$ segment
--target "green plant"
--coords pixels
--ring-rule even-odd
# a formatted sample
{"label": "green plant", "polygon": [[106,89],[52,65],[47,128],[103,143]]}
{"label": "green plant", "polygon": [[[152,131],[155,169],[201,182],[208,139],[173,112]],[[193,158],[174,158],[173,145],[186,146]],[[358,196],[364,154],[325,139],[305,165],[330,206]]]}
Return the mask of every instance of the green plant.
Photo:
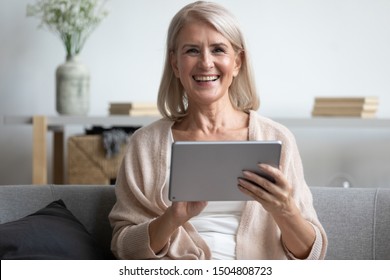
{"label": "green plant", "polygon": [[41,22],[38,27],[46,27],[51,31],[58,35],[64,44],[68,58],[69,57],[80,53],[87,39],[98,25],[108,14],[108,12],[105,8],[106,0],[38,0],[33,4],[27,4],[27,16],[40,18]]}

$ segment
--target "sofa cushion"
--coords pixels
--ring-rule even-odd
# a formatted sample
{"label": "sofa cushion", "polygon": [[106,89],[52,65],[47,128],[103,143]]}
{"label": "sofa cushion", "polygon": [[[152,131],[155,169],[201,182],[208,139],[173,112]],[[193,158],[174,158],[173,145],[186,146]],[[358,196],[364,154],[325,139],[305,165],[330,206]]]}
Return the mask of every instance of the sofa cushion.
{"label": "sofa cushion", "polygon": [[2,260],[9,259],[45,259],[43,260],[58,259],[62,260],[71,259],[106,259],[101,248],[75,216],[68,210],[62,200],[57,200],[34,213],[18,220],[6,223],[0,225],[0,257]]}

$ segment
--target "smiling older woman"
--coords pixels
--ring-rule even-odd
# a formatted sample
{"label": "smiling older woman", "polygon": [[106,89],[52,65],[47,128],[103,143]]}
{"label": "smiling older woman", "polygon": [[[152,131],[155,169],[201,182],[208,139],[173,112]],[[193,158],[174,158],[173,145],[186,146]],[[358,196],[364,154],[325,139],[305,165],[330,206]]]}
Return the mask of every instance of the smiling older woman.
{"label": "smiling older woman", "polygon": [[[139,130],[131,137],[128,149],[118,174],[116,185],[117,201],[109,216],[113,228],[112,249],[116,257],[124,259],[321,259],[326,256],[327,238],[313,207],[311,193],[305,181],[300,157],[293,135],[283,126],[256,113],[259,103],[253,81],[247,50],[242,34],[234,17],[224,8],[217,4],[199,1],[185,6],[173,17],[168,31],[166,61],[158,97],[159,108],[164,118]],[[263,165],[258,167],[275,179],[272,182],[252,172],[244,171],[242,177],[247,180],[237,179],[238,189],[254,199],[247,202],[169,202],[167,194],[171,143],[178,141],[254,140],[279,140],[283,142],[280,168]]]}

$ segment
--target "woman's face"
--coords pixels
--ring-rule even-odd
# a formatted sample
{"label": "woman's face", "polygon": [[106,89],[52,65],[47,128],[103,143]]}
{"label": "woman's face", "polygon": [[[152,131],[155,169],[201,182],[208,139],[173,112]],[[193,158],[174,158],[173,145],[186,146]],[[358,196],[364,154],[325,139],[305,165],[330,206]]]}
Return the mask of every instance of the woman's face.
{"label": "woman's face", "polygon": [[208,105],[219,100],[223,97],[228,97],[228,90],[234,77],[238,74],[241,64],[240,54],[236,54],[230,42],[210,25],[202,22],[191,22],[184,26],[178,35],[177,44],[177,49],[171,55],[171,64],[177,78],[179,78],[187,94],[189,103],[194,102],[198,104]]}

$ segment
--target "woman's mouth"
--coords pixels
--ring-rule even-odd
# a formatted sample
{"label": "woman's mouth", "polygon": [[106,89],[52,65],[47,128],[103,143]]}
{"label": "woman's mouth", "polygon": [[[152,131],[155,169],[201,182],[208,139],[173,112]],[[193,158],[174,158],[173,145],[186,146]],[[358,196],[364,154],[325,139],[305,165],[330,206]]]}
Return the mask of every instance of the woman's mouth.
{"label": "woman's mouth", "polygon": [[212,75],[204,76],[197,75],[193,76],[193,79],[197,82],[210,82],[218,80],[220,76],[216,75]]}

